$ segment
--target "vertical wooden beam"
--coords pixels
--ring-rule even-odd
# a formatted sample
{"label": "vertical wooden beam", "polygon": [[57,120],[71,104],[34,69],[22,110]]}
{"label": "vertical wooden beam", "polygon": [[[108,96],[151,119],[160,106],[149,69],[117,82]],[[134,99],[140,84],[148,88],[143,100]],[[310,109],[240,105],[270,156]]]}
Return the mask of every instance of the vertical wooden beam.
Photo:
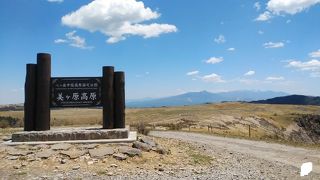
{"label": "vertical wooden beam", "polygon": [[36,70],[37,65],[35,64],[27,64],[26,67],[26,74],[25,89],[25,93],[24,112],[24,131],[31,131],[35,130],[35,123],[36,103],[36,74],[37,68]]}
{"label": "vertical wooden beam", "polygon": [[37,56],[37,85],[36,92],[37,90],[36,107],[36,113],[35,130],[40,131],[46,130],[50,130],[50,89],[51,67],[51,55],[46,53],[38,53]]}
{"label": "vertical wooden beam", "polygon": [[103,68],[102,87],[102,95],[103,115],[103,129],[113,129],[114,127],[114,67],[110,66],[104,66]]}
{"label": "vertical wooden beam", "polygon": [[115,72],[114,75],[114,109],[115,107],[114,114],[114,127],[117,128],[125,128],[125,77],[124,72]]}
{"label": "vertical wooden beam", "polygon": [[251,138],[251,126],[249,124],[248,128],[249,132],[249,138]]}

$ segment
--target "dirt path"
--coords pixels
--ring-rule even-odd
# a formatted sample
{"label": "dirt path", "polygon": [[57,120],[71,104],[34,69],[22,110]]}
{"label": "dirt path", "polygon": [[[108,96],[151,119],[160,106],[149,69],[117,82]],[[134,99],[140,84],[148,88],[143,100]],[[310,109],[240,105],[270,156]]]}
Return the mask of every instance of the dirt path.
{"label": "dirt path", "polygon": [[182,132],[160,131],[154,131],[150,133],[150,135],[158,137],[179,139],[184,141],[191,142],[196,142],[202,144],[208,145],[213,148],[226,150],[244,154],[252,156],[256,158],[265,160],[276,163],[283,163],[283,164],[295,167],[299,169],[302,163],[309,162],[313,162],[313,172],[319,174],[320,174],[320,151],[288,146],[272,143],[263,142],[229,138],[207,135],[192,133]]}

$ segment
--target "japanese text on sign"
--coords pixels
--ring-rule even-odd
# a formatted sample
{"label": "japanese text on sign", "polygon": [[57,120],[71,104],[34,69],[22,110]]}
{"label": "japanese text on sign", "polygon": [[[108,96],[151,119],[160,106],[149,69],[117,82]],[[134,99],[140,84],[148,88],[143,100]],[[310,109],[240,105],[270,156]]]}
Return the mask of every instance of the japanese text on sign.
{"label": "japanese text on sign", "polygon": [[51,107],[82,107],[101,106],[101,78],[84,78],[51,78]]}

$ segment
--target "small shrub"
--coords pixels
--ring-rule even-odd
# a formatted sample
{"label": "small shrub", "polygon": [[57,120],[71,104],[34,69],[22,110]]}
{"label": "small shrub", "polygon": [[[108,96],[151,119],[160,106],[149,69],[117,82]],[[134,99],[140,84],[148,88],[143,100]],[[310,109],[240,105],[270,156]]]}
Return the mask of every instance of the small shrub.
{"label": "small shrub", "polygon": [[6,117],[2,116],[0,116],[0,128],[16,127],[20,127],[22,125],[22,121],[20,119],[11,117],[11,116]]}
{"label": "small shrub", "polygon": [[172,123],[170,124],[168,124],[169,131],[170,130],[181,130],[183,128],[183,124],[179,123],[176,124]]}
{"label": "small shrub", "polygon": [[144,135],[148,135],[150,131],[150,130],[146,125],[145,123],[141,122],[139,122],[137,126],[137,132]]}
{"label": "small shrub", "polygon": [[0,128],[8,128],[9,126],[9,125],[8,121],[5,121],[1,120],[0,123]]}

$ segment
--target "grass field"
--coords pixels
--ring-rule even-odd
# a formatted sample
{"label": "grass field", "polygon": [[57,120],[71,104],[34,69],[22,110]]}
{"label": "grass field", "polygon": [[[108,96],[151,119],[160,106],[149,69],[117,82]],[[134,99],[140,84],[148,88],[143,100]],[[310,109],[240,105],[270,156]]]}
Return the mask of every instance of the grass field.
{"label": "grass field", "polygon": [[[172,107],[126,109],[126,125],[136,126],[139,123],[143,123],[152,128],[157,128],[192,131],[212,133],[229,136],[248,137],[248,129],[250,124],[251,134],[251,138],[274,139],[285,139],[286,133],[294,122],[296,114],[320,114],[320,106],[306,106],[284,105],[268,105],[260,104],[238,103],[221,103],[217,104],[209,104],[192,106]],[[61,109],[51,110],[51,126],[85,126],[102,124],[102,109],[91,109],[73,108],[71,109]],[[8,116],[23,119],[23,111],[5,111],[0,113],[0,116]]]}

